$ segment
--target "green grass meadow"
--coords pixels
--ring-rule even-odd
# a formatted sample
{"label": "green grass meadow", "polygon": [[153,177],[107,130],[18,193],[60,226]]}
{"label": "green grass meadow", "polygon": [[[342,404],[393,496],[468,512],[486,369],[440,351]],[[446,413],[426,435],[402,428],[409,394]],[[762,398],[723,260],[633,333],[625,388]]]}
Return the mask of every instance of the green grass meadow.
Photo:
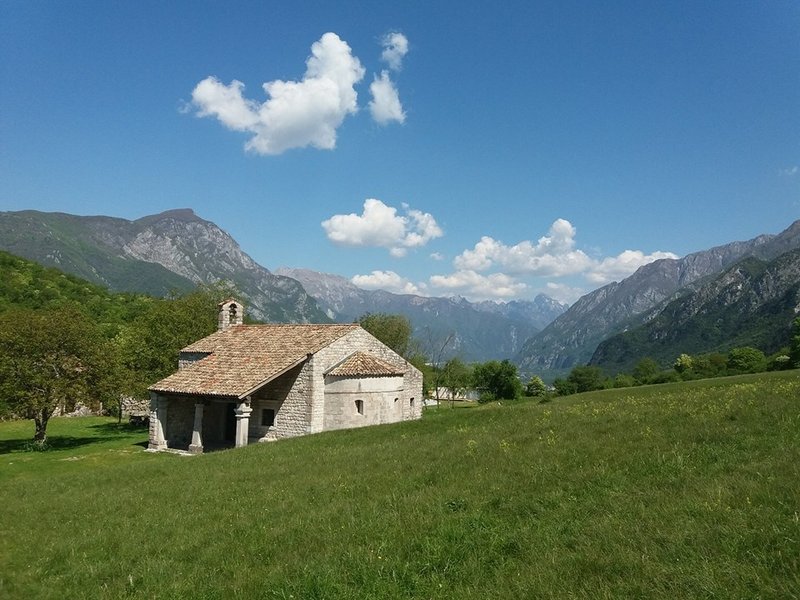
{"label": "green grass meadow", "polygon": [[495,403],[474,408],[430,410],[421,421],[330,433],[190,457],[143,452],[146,433],[102,418],[55,419],[49,429],[53,449],[35,453],[26,442],[34,434],[31,422],[0,423],[0,598],[362,598],[800,598],[800,371],[788,372],[606,391],[555,399],[545,405],[530,401]]}

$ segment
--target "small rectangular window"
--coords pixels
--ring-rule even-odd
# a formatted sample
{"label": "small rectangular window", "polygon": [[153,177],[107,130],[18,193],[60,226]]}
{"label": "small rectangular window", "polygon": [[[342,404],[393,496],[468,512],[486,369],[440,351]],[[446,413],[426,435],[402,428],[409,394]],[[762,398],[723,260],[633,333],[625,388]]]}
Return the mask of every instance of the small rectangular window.
{"label": "small rectangular window", "polygon": [[358,414],[363,415],[364,413],[364,401],[359,399],[355,401],[356,411],[357,409]]}
{"label": "small rectangular window", "polygon": [[270,427],[274,425],[275,413],[274,409],[264,408],[262,410],[261,421],[261,425],[265,427]]}

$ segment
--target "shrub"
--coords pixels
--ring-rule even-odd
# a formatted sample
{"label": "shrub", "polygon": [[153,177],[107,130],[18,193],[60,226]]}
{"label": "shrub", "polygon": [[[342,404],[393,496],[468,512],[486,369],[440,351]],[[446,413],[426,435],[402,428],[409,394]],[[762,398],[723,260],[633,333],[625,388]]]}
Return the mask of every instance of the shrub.
{"label": "shrub", "polygon": [[744,347],[740,348],[735,348],[730,351],[728,355],[727,365],[729,370],[732,374],[741,374],[762,372],[766,370],[766,358],[763,352],[757,349],[750,347]]}

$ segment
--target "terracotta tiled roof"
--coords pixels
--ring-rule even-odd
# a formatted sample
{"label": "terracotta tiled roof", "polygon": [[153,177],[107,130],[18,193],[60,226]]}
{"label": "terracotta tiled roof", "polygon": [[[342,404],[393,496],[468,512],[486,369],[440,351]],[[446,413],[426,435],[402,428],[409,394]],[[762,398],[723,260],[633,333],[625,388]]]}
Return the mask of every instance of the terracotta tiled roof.
{"label": "terracotta tiled roof", "polygon": [[234,397],[241,397],[305,360],[309,354],[313,354],[346,334],[359,328],[358,324],[336,325],[304,325],[271,324],[267,325],[237,325],[214,333],[182,349],[186,353],[209,353],[206,357],[181,369],[151,386],[150,390],[159,393],[172,393]]}
{"label": "terracotta tiled roof", "polygon": [[327,375],[342,376],[385,376],[404,375],[404,370],[390,363],[364,352],[359,351],[354,353],[326,373]]}

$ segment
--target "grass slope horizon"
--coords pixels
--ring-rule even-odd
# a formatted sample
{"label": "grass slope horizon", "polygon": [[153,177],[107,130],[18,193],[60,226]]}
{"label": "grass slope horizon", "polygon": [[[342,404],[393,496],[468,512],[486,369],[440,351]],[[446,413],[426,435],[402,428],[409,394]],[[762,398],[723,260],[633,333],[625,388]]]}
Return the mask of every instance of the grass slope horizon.
{"label": "grass slope horizon", "polygon": [[469,409],[431,411],[420,421],[327,433],[189,458],[142,452],[146,432],[121,428],[108,419],[58,419],[51,434],[58,450],[25,453],[23,443],[29,436],[22,421],[0,425],[0,597],[179,598],[183,597],[342,598],[681,597],[796,597],[800,592],[800,383],[798,370],[583,394],[543,404],[502,402]]}

